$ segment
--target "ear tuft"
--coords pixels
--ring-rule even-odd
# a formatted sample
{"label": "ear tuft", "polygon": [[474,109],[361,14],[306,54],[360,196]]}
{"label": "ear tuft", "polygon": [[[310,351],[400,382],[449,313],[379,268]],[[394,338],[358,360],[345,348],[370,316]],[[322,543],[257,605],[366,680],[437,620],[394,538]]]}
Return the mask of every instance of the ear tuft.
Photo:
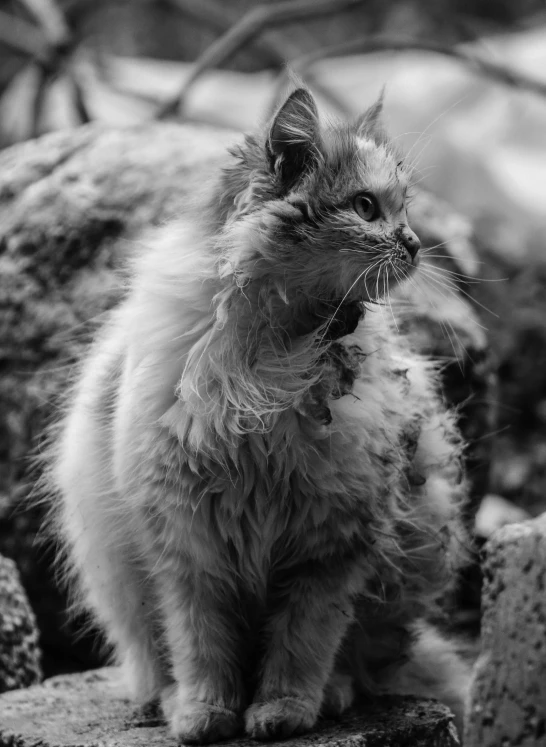
{"label": "ear tuft", "polygon": [[363,135],[375,130],[379,130],[383,129],[382,116],[385,92],[385,86],[383,86],[378,98],[364,113],[357,122],[357,131],[359,135]]}
{"label": "ear tuft", "polygon": [[311,94],[307,89],[299,88],[288,97],[275,116],[270,127],[266,143],[266,149],[271,171],[276,174],[285,192],[292,187],[316,164],[319,152],[319,139],[320,135],[318,113],[315,102]]}

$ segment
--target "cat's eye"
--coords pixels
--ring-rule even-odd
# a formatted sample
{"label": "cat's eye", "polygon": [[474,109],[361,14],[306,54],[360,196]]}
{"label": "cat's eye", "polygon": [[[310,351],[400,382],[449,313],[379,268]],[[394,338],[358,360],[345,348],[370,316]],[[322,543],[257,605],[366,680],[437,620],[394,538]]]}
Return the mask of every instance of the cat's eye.
{"label": "cat's eye", "polygon": [[357,194],[353,199],[353,207],[357,214],[363,219],[369,222],[377,219],[380,213],[376,198],[372,194],[365,192]]}

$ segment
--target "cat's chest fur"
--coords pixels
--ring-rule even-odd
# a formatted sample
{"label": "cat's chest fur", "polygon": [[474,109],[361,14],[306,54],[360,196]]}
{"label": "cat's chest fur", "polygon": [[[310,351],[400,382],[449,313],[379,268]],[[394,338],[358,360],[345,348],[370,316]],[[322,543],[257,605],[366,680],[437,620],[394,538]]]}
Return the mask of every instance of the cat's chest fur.
{"label": "cat's chest fur", "polygon": [[[374,544],[377,527],[391,531],[392,501],[408,490],[409,455],[404,444],[404,434],[414,426],[424,405],[409,389],[418,387],[419,366],[394,352],[392,339],[382,317],[361,322],[355,333],[333,343],[323,361],[323,375],[305,397],[278,415],[266,432],[253,431],[242,435],[235,445],[223,443],[207,422],[191,418],[192,435],[198,430],[204,449],[192,452],[187,443],[188,418],[184,402],[176,400],[158,426],[151,427],[120,481],[140,503],[145,519],[169,546],[179,548],[216,575],[238,575],[253,591],[264,591],[272,574],[321,557],[341,558],[354,552],[356,545]],[[158,491],[139,491],[139,485],[157,484]]]}

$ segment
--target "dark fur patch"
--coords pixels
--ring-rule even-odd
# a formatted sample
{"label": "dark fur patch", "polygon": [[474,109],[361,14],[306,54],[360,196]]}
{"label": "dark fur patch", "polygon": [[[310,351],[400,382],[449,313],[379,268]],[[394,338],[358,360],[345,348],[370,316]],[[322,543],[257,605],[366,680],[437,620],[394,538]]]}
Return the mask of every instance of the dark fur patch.
{"label": "dark fur patch", "polygon": [[422,419],[418,419],[407,423],[401,441],[401,447],[407,456],[408,462],[408,466],[406,470],[406,476],[410,485],[417,487],[424,485],[427,479],[415,469],[413,462],[422,428]]}
{"label": "dark fur patch", "polygon": [[354,332],[364,314],[364,309],[362,304],[356,301],[341,303],[334,301],[317,303],[304,314],[300,315],[294,322],[293,333],[298,337],[312,332],[327,323],[327,328],[324,333],[323,341],[334,341]]}
{"label": "dark fur patch", "polygon": [[303,409],[304,413],[324,425],[329,425],[332,421],[332,417],[328,402],[333,399],[338,399],[352,392],[355,381],[359,375],[361,363],[367,357],[358,345],[347,346],[338,342],[334,342],[327,347],[321,359],[324,369],[324,373],[320,381],[309,389],[309,397]]}

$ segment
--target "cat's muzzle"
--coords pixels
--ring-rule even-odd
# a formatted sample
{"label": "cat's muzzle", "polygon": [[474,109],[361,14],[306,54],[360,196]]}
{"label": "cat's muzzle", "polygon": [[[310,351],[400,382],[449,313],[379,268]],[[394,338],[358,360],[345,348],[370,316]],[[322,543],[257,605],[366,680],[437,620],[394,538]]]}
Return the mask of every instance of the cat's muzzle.
{"label": "cat's muzzle", "polygon": [[417,235],[406,225],[402,225],[397,232],[397,238],[398,242],[404,249],[408,253],[411,260],[411,264],[415,264],[416,257],[421,245],[421,243]]}

